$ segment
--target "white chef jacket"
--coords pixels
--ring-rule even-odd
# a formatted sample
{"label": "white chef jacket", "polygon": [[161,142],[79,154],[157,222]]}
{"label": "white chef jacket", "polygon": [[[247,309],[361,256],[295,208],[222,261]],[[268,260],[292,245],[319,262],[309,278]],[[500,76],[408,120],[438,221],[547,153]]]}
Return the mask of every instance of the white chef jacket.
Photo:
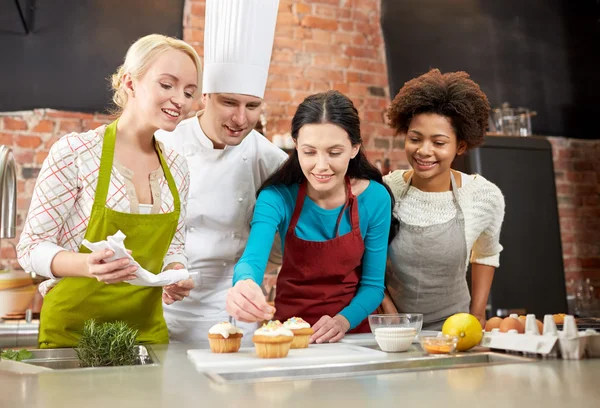
{"label": "white chef jacket", "polygon": [[[214,324],[229,320],[225,309],[226,292],[232,286],[233,268],[241,256],[246,246],[258,188],[288,157],[286,153],[274,145],[262,135],[254,130],[237,146],[227,146],[223,149],[215,149],[213,143],[204,133],[199,124],[200,111],[196,116],[182,121],[173,132],[158,131],[156,135],[159,140],[187,159],[190,175],[190,185],[186,221],[187,231],[185,248],[188,259],[188,271],[197,273],[194,277],[196,287],[191,291],[190,296],[171,305],[164,305],[164,314],[169,330],[170,340],[188,343],[206,342],[209,328]],[[257,325],[237,322],[246,334],[251,334]]]}

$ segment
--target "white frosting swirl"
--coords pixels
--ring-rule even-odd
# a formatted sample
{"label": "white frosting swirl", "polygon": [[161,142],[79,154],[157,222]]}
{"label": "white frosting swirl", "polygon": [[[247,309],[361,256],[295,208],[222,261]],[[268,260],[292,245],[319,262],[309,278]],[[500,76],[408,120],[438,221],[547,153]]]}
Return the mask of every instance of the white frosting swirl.
{"label": "white frosting swirl", "polygon": [[217,324],[213,326],[209,329],[209,334],[220,334],[222,337],[227,338],[232,334],[243,334],[242,330],[236,326],[233,325],[228,322],[223,322]]}
{"label": "white frosting swirl", "polygon": [[309,323],[300,318],[294,317],[293,317],[284,322],[283,324],[283,328],[284,327],[291,330],[296,330],[300,329],[309,328],[311,327]]}
{"label": "white frosting swirl", "polygon": [[294,335],[292,331],[286,328],[284,328],[282,324],[278,321],[271,321],[265,324],[254,332],[255,335],[270,336],[274,337],[277,336],[284,336],[293,337]]}

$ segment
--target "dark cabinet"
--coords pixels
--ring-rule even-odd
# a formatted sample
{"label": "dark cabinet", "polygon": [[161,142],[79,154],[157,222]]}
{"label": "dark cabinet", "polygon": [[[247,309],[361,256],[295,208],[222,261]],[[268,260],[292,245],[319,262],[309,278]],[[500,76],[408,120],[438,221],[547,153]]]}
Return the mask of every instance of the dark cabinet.
{"label": "dark cabinet", "polygon": [[567,309],[565,281],[560,234],[557,200],[551,145],[547,139],[539,137],[511,137],[489,136],[483,145],[456,159],[453,168],[468,173],[478,173],[498,186],[505,196],[506,210],[500,241],[504,248],[500,256],[500,266],[496,271],[490,295],[488,314],[495,315],[499,309],[524,309],[540,318],[549,313],[566,313]]}

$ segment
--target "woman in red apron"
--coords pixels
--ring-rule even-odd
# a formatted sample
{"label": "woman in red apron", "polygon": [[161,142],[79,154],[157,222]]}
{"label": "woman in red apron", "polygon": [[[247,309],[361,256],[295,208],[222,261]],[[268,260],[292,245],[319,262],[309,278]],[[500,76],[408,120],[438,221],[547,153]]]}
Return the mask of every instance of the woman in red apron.
{"label": "woman in red apron", "polygon": [[[302,317],[313,326],[314,333],[310,341],[319,343],[339,341],[348,331],[360,333],[369,331],[367,316],[377,308],[383,298],[384,282],[387,248],[391,233],[391,209],[393,205],[392,195],[382,182],[381,173],[368,162],[361,148],[360,122],[357,111],[349,98],[336,91],[329,91],[308,97],[300,105],[292,121],[292,134],[296,147],[288,161],[264,183],[259,192],[249,239],[244,253],[234,270],[234,286],[227,296],[227,311],[235,318],[242,321],[258,321],[274,318],[282,321],[294,316]],[[278,230],[282,239],[283,261],[277,281],[275,310],[267,304],[260,288],[271,245]]]}
{"label": "woman in red apron", "polygon": [[113,251],[90,251],[81,244],[84,238],[92,242],[103,241],[120,230],[126,235],[125,246],[144,269],[157,274],[166,269],[181,269],[185,265],[184,238],[185,201],[189,184],[189,175],[185,160],[172,151],[166,151],[153,139],[156,129],[174,130],[177,123],[192,109],[193,97],[199,86],[200,61],[195,51],[182,41],[160,35],[150,35],[140,39],[129,48],[124,64],[113,77],[114,101],[118,108],[118,119],[112,123],[84,133],[71,133],[58,140],[52,147],[38,177],[27,219],[17,248],[19,261],[26,271],[51,278],[44,286],[47,290],[41,312],[39,343],[41,348],[72,347],[77,344],[85,321],[91,318],[101,322],[122,320],[138,331],[137,343],[168,343],[168,333],[162,310],[162,300],[171,303],[186,296],[193,285],[191,278],[165,288],[132,285],[126,282],[136,277],[136,266],[128,266],[129,260],[125,258],[109,261]]}

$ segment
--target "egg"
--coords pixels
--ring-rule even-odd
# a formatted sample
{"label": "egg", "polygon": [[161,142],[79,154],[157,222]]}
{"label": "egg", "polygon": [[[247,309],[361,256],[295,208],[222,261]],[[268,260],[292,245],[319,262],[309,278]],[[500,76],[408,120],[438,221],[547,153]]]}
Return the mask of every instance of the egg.
{"label": "egg", "polygon": [[499,317],[492,317],[486,322],[485,327],[485,331],[489,332],[493,330],[491,329],[497,328],[499,327],[503,319]]}
{"label": "egg", "polygon": [[[536,318],[536,323],[538,327],[539,333],[542,334],[543,332],[543,325],[541,321],[537,319]],[[522,323],[524,328],[526,328],[526,316],[521,315],[518,317],[521,322]]]}
{"label": "egg", "polygon": [[539,320],[536,319],[536,321],[540,335],[541,334],[543,333],[543,323]]}
{"label": "egg", "polygon": [[515,330],[519,333],[524,333],[524,327],[520,320],[510,317],[506,317],[508,318],[503,319],[499,327],[500,332],[507,332],[510,330]]}

